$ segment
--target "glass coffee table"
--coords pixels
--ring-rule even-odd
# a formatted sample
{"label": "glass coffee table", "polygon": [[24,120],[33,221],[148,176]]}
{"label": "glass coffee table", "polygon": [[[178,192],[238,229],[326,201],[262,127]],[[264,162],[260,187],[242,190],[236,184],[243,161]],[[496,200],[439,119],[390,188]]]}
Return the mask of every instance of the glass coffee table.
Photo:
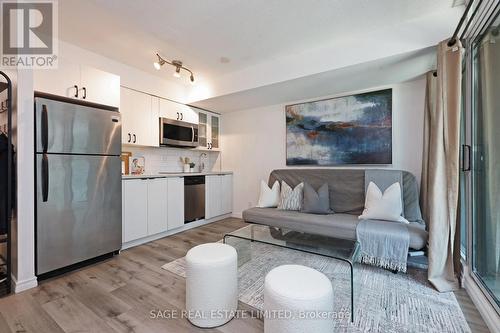
{"label": "glass coffee table", "polygon": [[354,240],[348,240],[300,232],[287,229],[255,224],[252,224],[230,233],[224,235],[223,242],[227,243],[230,238],[234,238],[271,245],[321,256],[343,261],[349,264],[350,268],[351,300],[351,321],[354,322],[354,272],[353,267],[359,253],[359,243]]}

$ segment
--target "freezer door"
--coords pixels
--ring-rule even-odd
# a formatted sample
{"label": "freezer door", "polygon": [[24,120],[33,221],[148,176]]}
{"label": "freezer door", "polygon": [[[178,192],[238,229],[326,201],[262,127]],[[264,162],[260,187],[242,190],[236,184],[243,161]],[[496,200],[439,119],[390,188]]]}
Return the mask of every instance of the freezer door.
{"label": "freezer door", "polygon": [[89,154],[112,155],[120,155],[121,151],[121,121],[119,112],[85,106],[37,97],[35,97],[36,148],[36,152],[42,152],[72,154]]}
{"label": "freezer door", "polygon": [[120,157],[107,156],[37,154],[37,200],[36,223],[36,271],[38,275],[104,254],[119,250],[121,246],[122,231],[121,226],[121,175],[120,170],[121,164]]}

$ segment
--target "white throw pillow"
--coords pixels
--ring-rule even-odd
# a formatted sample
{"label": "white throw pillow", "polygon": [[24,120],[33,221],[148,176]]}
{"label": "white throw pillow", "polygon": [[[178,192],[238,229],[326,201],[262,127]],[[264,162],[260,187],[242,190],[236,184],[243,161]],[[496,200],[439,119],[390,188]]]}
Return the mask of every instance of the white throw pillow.
{"label": "white throw pillow", "polygon": [[280,186],[277,180],[270,189],[265,181],[261,181],[261,185],[259,198],[258,202],[257,207],[264,208],[274,208],[278,206],[280,199]]}
{"label": "white throw pillow", "polygon": [[284,181],[282,181],[281,188],[281,197],[278,205],[278,209],[287,210],[300,211],[302,208],[303,191],[304,183],[300,183],[293,189]]}
{"label": "white throw pillow", "polygon": [[394,183],[385,190],[383,194],[379,188],[374,182],[370,182],[367,189],[365,203],[365,209],[359,219],[370,219],[392,221],[406,223],[410,223],[402,215],[401,187],[399,182]]}

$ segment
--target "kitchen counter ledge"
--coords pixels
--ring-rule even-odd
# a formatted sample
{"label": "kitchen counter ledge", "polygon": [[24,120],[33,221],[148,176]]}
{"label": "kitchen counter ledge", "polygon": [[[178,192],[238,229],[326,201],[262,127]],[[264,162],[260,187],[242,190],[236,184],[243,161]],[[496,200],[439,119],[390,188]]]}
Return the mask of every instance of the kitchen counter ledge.
{"label": "kitchen counter ledge", "polygon": [[218,172],[209,172],[195,173],[197,172],[190,173],[186,173],[182,172],[176,173],[155,174],[133,175],[122,175],[122,180],[133,179],[142,179],[163,178],[178,177],[199,176],[222,175],[233,174],[233,172],[229,171],[220,171]]}

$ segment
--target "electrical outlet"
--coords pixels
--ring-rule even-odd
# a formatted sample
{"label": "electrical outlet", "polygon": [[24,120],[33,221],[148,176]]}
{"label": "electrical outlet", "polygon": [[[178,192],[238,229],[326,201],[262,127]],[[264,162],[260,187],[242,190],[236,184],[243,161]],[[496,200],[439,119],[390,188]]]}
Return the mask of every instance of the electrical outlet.
{"label": "electrical outlet", "polygon": [[254,207],[253,206],[253,204],[250,200],[248,203],[248,208]]}

